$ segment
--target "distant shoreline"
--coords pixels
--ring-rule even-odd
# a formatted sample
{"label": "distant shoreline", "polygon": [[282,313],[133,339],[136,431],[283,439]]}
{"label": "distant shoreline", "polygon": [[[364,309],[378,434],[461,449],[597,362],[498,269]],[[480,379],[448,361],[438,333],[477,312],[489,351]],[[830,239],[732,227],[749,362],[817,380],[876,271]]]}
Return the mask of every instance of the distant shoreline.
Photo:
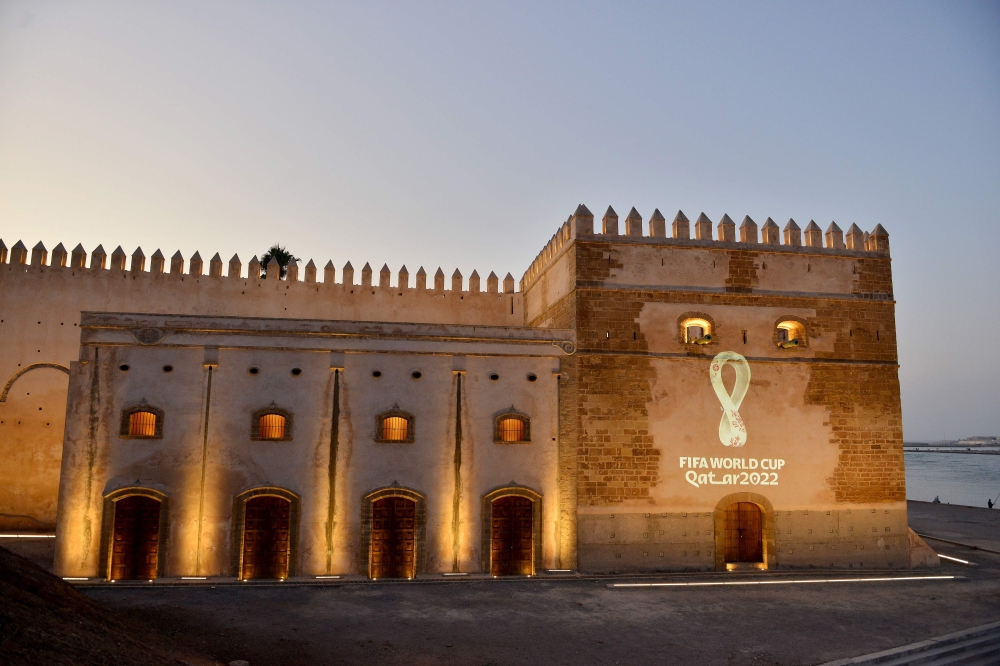
{"label": "distant shoreline", "polygon": [[904,453],[910,452],[915,453],[952,453],[967,454],[990,455],[1000,455],[1000,450],[978,450],[969,448],[945,447],[938,448],[924,447],[913,447],[904,445]]}
{"label": "distant shoreline", "polygon": [[904,447],[958,448],[996,447],[1000,447],[1000,438],[988,438],[984,437],[965,440],[950,440],[935,442],[908,442],[904,441]]}

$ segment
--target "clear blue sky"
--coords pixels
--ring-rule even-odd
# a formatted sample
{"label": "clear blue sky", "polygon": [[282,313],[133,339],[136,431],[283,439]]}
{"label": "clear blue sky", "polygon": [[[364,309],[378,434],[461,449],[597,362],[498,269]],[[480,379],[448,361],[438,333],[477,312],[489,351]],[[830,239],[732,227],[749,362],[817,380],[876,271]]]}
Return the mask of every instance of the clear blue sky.
{"label": "clear blue sky", "polygon": [[353,8],[326,3],[5,2],[0,3],[0,238],[36,243],[152,251],[252,256],[278,240],[300,257],[326,263],[418,268],[521,274],[541,246],[581,201],[598,213],[611,203],[623,217],[634,204],[646,219],[656,206],[669,218],[677,211],[777,220],[888,228],[894,261],[905,434],[907,441],[1000,433],[1000,277],[1000,3],[943,2],[811,3],[495,3],[356,3]]}

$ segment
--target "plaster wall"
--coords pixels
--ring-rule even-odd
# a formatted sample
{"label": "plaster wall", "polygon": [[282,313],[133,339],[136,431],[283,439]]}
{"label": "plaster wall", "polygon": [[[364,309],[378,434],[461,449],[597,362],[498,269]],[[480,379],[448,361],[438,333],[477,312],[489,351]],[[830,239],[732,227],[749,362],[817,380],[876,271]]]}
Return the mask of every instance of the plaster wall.
{"label": "plaster wall", "polygon": [[[72,364],[57,534],[56,570],[62,575],[91,577],[101,574],[102,498],[121,487],[147,487],[164,493],[170,498],[169,543],[164,553],[167,575],[233,575],[234,548],[239,536],[233,533],[234,497],[252,488],[279,487],[300,497],[296,542],[293,546],[293,570],[299,574],[366,573],[366,544],[360,543],[363,495],[394,485],[417,491],[426,498],[426,550],[417,556],[421,572],[483,570],[481,497],[500,487],[518,485],[542,495],[542,560],[545,566],[555,566],[557,502],[557,394],[553,373],[565,352],[551,342],[573,337],[567,330],[547,334],[517,329],[476,327],[478,338],[470,342],[470,328],[451,327],[446,330],[465,343],[429,336],[427,326],[392,327],[394,338],[375,340],[370,326],[342,323],[339,334],[318,335],[323,322],[262,322],[200,318],[102,315],[84,327],[83,361]],[[163,439],[129,439],[118,436],[121,410],[144,401],[164,411]],[[290,441],[251,441],[250,432],[253,411],[273,404],[291,412],[293,433]],[[414,415],[415,439],[411,444],[375,443],[375,415],[396,406]],[[532,443],[512,445],[493,443],[493,416],[512,406],[531,417]],[[330,503],[329,472],[334,373],[340,377],[340,410],[333,498],[335,510],[328,565],[327,520]],[[130,330],[156,323],[166,334],[153,345],[137,344]],[[461,461],[455,460],[458,371],[463,379]],[[345,353],[329,349],[333,340],[356,345]],[[468,352],[457,356],[436,351],[434,345]],[[342,337],[344,328],[356,331],[353,339]],[[456,475],[462,492],[455,497]],[[213,376],[208,400],[208,372]]]}
{"label": "plaster wall", "polygon": [[522,294],[370,286],[168,273],[159,273],[66,267],[0,264],[0,380],[6,382],[31,364],[48,363],[65,369],[41,368],[26,373],[11,384],[6,400],[0,402],[0,457],[10,462],[0,468],[0,529],[43,530],[54,527],[62,438],[61,425],[66,406],[66,368],[78,356],[80,311],[143,312],[368,321],[495,325],[523,325]]}
{"label": "plaster wall", "polygon": [[[458,533],[453,532],[456,467],[455,454],[458,375],[453,370],[454,360],[451,356],[347,355],[343,420],[345,434],[340,467],[343,511],[338,511],[336,570],[366,572],[367,545],[361,542],[361,498],[372,491],[395,484],[417,491],[427,498],[427,549],[424,567],[427,572],[450,571],[482,571],[490,554],[480,552],[482,524],[482,496],[495,489],[511,486],[525,487],[542,495],[543,563],[554,568],[556,503],[557,405],[552,368],[559,363],[553,358],[466,357],[462,377],[462,431]],[[375,416],[395,406],[414,414],[416,435],[413,443],[381,443],[374,440]],[[494,444],[493,417],[512,407],[531,416],[531,444]],[[420,381],[410,377],[414,368],[423,372]],[[371,377],[375,369],[383,373],[379,379]],[[530,372],[538,378],[533,383],[526,379]],[[499,381],[490,380],[490,373],[499,374]]]}

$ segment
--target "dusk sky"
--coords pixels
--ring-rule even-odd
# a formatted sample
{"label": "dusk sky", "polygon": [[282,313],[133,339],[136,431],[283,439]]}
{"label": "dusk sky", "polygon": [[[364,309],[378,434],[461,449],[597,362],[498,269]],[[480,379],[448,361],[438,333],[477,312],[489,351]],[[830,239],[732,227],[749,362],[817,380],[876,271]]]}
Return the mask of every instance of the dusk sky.
{"label": "dusk sky", "polygon": [[279,241],[304,261],[362,266],[454,271],[521,275],[537,252],[581,201],[599,216],[610,203],[623,219],[633,205],[647,219],[656,207],[670,220],[677,213],[775,221],[886,227],[892,247],[905,439],[912,442],[1000,433],[1000,2],[758,3],[388,3],[36,2],[0,1],[0,238],[7,243],[97,247],[190,254],[250,257]]}

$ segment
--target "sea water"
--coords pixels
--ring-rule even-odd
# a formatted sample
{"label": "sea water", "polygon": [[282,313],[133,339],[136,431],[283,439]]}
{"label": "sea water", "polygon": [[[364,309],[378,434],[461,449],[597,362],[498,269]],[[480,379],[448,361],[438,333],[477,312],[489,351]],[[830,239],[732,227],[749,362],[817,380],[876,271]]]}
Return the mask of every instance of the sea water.
{"label": "sea water", "polygon": [[932,502],[936,496],[943,503],[982,507],[987,507],[987,498],[996,502],[1000,492],[1000,455],[950,452],[905,452],[907,499]]}

